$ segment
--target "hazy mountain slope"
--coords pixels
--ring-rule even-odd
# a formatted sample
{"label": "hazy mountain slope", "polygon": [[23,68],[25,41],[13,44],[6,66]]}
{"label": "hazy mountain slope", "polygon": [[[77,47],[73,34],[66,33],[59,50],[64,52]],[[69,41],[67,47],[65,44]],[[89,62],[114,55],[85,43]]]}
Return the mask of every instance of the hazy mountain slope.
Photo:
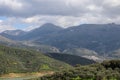
{"label": "hazy mountain slope", "polygon": [[6,34],[16,36],[25,34],[27,32],[20,30],[8,30],[4,31],[1,33]]}
{"label": "hazy mountain slope", "polygon": [[27,32],[20,30],[7,30],[5,31],[4,31],[1,33],[0,34],[1,35],[7,38],[14,40],[20,39],[20,37],[21,37],[27,33]]}
{"label": "hazy mountain slope", "polygon": [[0,35],[0,44],[4,44],[9,45],[17,43],[16,42],[7,38]]}
{"label": "hazy mountain slope", "polygon": [[89,56],[96,55],[97,56],[99,54],[94,51],[83,48],[73,48],[71,49],[67,49],[62,52],[65,53],[70,54],[74,55],[72,54],[80,56],[86,56],[84,55]]}
{"label": "hazy mountain slope", "polygon": [[25,50],[12,48],[3,46],[0,46],[0,63],[3,65],[0,65],[0,74],[8,73],[17,72],[35,72],[43,70],[54,70],[67,69],[71,67],[71,66],[63,62],[58,61],[48,57],[38,52],[29,50]]}
{"label": "hazy mountain slope", "polygon": [[35,40],[39,38],[39,39],[45,37],[45,36],[59,31],[63,29],[63,28],[60,27],[53,24],[47,23],[45,24],[40,27],[36,29],[34,29],[29,32],[21,37],[22,40]]}
{"label": "hazy mountain slope", "polygon": [[40,38],[35,41],[37,43],[41,43],[54,46],[60,48],[62,50],[66,49],[67,48],[85,48],[96,51],[96,52],[101,53],[105,53],[118,49],[120,46],[120,36],[119,38],[120,30],[120,25],[115,24],[111,23],[113,24],[84,24],[79,26],[75,26],[70,28],[65,29],[61,31],[60,31],[56,34],[54,35],[53,33],[51,36],[43,37],[45,38]]}
{"label": "hazy mountain slope", "polygon": [[47,23],[49,24],[44,24],[44,25],[38,28],[28,32],[25,34],[21,36],[14,37],[14,39],[21,40],[28,40],[39,45],[40,44],[48,45],[57,47],[58,48],[62,51],[66,49],[77,48],[86,48],[90,50],[93,50],[98,53],[101,54],[109,53],[110,52],[120,48],[120,36],[119,38],[120,30],[120,25],[114,24],[115,23],[105,24],[85,24],[77,26],[75,26],[65,29],[61,29],[63,28]]}
{"label": "hazy mountain slope", "polygon": [[86,49],[84,48],[72,48],[68,49],[65,49],[63,52],[63,53],[68,54],[79,56],[80,56],[93,60],[97,61],[95,60],[100,61],[101,59],[101,57],[97,54],[99,53],[94,52],[96,51]]}
{"label": "hazy mountain slope", "polygon": [[48,56],[55,59],[62,61],[74,66],[78,64],[85,65],[92,64],[96,62],[92,60],[91,60],[78,56],[71,55],[67,54],[53,53],[47,53],[49,54],[45,54]]}
{"label": "hazy mountain slope", "polygon": [[[20,41],[21,40],[35,40],[39,38],[45,37],[45,36],[59,31],[63,29],[63,28],[60,27],[50,23],[47,23],[45,24],[40,27],[27,32],[26,32],[20,31],[22,32],[23,32],[23,34],[15,35],[11,34],[14,33],[15,33],[15,31],[6,31],[0,34],[6,37],[11,39]],[[20,33],[19,29],[18,31],[17,29],[16,32],[16,33]]]}
{"label": "hazy mountain slope", "polygon": [[0,44],[9,46],[14,47],[23,48],[27,49],[31,49],[39,51],[44,53],[53,52],[60,52],[58,51],[60,50],[55,47],[47,45],[39,44],[32,43],[31,41],[17,41],[11,40],[7,38],[0,35]]}
{"label": "hazy mountain slope", "polygon": [[118,49],[114,51],[109,53],[109,57],[113,58],[114,59],[115,58],[120,59],[120,49]]}
{"label": "hazy mountain slope", "polygon": [[27,48],[33,49],[44,53],[59,53],[60,52],[58,48],[52,46],[40,44],[36,44],[31,42],[32,41],[24,41],[26,42],[22,42],[26,47]]}

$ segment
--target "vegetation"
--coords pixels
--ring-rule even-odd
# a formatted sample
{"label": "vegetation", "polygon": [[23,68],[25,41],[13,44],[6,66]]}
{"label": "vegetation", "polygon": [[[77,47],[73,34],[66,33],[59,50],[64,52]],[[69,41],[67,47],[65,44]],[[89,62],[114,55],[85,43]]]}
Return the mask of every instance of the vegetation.
{"label": "vegetation", "polygon": [[78,56],[68,54],[58,53],[50,53],[46,54],[46,55],[57,60],[59,60],[67,63],[74,66],[77,64],[86,65],[96,63],[95,61],[88,59]]}
{"label": "vegetation", "polygon": [[37,79],[30,79],[33,80],[120,80],[120,60],[112,60],[110,61],[105,61],[101,63],[98,63],[86,66],[76,65],[74,69],[66,70],[67,71],[58,72],[50,76],[49,74],[49,76],[45,76]]}
{"label": "vegetation", "polygon": [[38,52],[31,50],[25,50],[12,48],[4,46],[0,46],[0,74],[13,73],[29,72],[36,72],[44,70],[50,71],[48,70],[60,70],[64,68],[64,69],[68,69],[72,67],[71,66],[63,62],[61,62],[57,60],[55,60],[44,55],[39,52]]}

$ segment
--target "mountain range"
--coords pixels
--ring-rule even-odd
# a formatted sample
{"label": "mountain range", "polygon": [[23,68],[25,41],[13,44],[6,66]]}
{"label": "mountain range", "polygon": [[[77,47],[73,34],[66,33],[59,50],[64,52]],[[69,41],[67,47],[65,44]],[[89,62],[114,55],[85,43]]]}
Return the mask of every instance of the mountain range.
{"label": "mountain range", "polygon": [[[112,23],[106,24],[84,24],[76,26],[74,26],[67,28],[62,28],[53,24],[49,23],[47,23],[38,28],[32,30],[28,32],[25,32],[24,31],[23,34],[12,35],[18,32],[16,32],[16,31],[6,31],[1,33],[0,35],[1,35],[9,39],[17,41],[29,41],[33,44],[42,45],[47,45],[55,47],[61,52],[63,52],[70,49],[77,49],[82,48],[94,51],[96,53],[101,56],[109,56],[111,53],[112,52],[120,48],[120,36],[119,38],[120,30],[120,25]],[[77,54],[73,52],[72,54]],[[90,53],[88,50],[88,54]],[[20,32],[23,32],[21,31],[17,31]]]}

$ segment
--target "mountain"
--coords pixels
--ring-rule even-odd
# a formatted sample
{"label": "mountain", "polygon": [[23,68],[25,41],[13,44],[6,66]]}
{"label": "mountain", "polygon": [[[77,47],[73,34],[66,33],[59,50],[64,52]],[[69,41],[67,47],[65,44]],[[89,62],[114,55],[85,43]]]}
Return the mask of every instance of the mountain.
{"label": "mountain", "polygon": [[6,44],[7,45],[16,44],[16,42],[14,42],[14,41],[7,38],[0,35],[0,44]]}
{"label": "mountain", "polygon": [[60,52],[58,48],[52,46],[41,44],[36,44],[30,41],[25,41],[21,43],[25,46],[25,48],[33,49],[39,51],[43,53],[59,53]]}
{"label": "mountain", "polygon": [[47,53],[49,54],[45,54],[48,56],[55,59],[62,61],[74,66],[78,64],[85,65],[92,64],[96,62],[92,60],[91,60],[78,56],[68,54],[54,53]]}
{"label": "mountain", "polygon": [[11,42],[13,41],[9,39],[0,35],[0,41],[3,42]]}
{"label": "mountain", "polygon": [[40,44],[36,44],[29,41],[17,41],[11,40],[7,38],[0,35],[0,44],[5,45],[12,47],[14,47],[26,49],[33,49],[39,51],[43,53],[49,53],[47,52],[53,53],[57,52],[58,54],[60,52],[59,49],[58,49],[55,47],[47,45]]}
{"label": "mountain", "polygon": [[34,40],[39,38],[39,39],[46,36],[47,35],[57,32],[63,29],[63,28],[60,27],[50,23],[47,23],[45,24],[40,27],[36,29],[32,30],[26,34],[21,37],[21,39],[26,40],[26,39],[29,40]]}
{"label": "mountain", "polygon": [[[62,30],[64,29],[60,27],[50,23],[47,23],[41,26],[42,27],[37,28],[25,33],[24,31],[23,34],[17,35],[17,36],[9,34],[4,33],[6,32],[4,32],[0,34],[6,37],[11,39],[20,41],[21,40],[35,40],[39,38],[45,37],[46,35],[49,36],[47,35],[52,34],[61,30]],[[16,33],[18,33],[17,31]],[[7,33],[8,33],[8,32],[7,31]],[[13,31],[13,33],[14,33],[14,32]]]}
{"label": "mountain", "polygon": [[26,34],[26,32],[21,30],[7,30],[5,31],[4,31],[1,33],[0,34],[1,35],[5,37],[10,39],[15,40],[19,39],[22,35]]}
{"label": "mountain", "polygon": [[61,51],[63,51],[67,49],[78,48],[85,48],[97,52],[99,56],[100,55],[108,56],[108,52],[109,53],[120,48],[120,36],[119,38],[120,30],[120,25],[112,23],[106,24],[84,24],[76,26],[71,27],[64,29],[58,26],[56,26],[53,24],[48,23],[36,29],[30,31],[23,35],[19,36],[14,36],[14,40],[17,40],[22,41],[20,40],[28,41],[32,41],[32,43],[40,45],[39,44],[47,45],[52,46],[53,46],[57,48]]}
{"label": "mountain", "polygon": [[72,68],[71,66],[63,62],[50,58],[44,55],[39,52],[38,52],[31,50],[25,50],[14,48],[4,46],[0,46],[0,65],[1,63],[0,68],[0,74],[11,73],[29,72],[37,72],[43,70],[62,70],[63,68],[66,69]]}
{"label": "mountain", "polygon": [[119,25],[112,23],[110,24],[85,24],[77,26],[74,26],[60,31],[55,34],[51,34],[51,36],[46,36],[48,37],[44,36],[43,38],[39,38],[34,41],[35,42],[39,44],[40,43],[49,45],[54,46],[62,50],[66,49],[75,48],[86,48],[90,50],[94,50],[96,52],[100,54],[108,53],[117,49],[120,48],[120,36],[119,38],[120,30],[120,25]]}

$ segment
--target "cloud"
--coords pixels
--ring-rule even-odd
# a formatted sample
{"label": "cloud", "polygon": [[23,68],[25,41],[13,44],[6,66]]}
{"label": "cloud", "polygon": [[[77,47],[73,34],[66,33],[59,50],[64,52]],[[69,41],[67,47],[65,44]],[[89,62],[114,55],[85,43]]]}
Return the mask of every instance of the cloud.
{"label": "cloud", "polygon": [[71,15],[69,16],[73,15],[71,16],[82,15],[83,13],[87,13],[88,12],[87,5],[88,7],[91,3],[92,5],[91,1],[87,0],[28,0],[30,1],[24,0],[1,0],[0,3],[0,15],[9,16],[18,16],[25,17],[37,15],[62,15],[67,16]]}
{"label": "cloud", "polygon": [[120,1],[118,0],[28,0],[0,0],[0,16],[4,16],[8,17],[9,20],[7,20],[3,21],[5,26],[6,25],[13,26],[15,28],[14,24],[18,23],[19,24],[24,24],[28,26],[25,26],[26,31],[27,30],[30,30],[34,28],[38,27],[43,24],[46,23],[53,23],[57,25],[65,27],[72,26],[80,24],[89,23],[108,23],[112,22],[119,23],[120,19]]}
{"label": "cloud", "polygon": [[[0,15],[9,16],[25,17],[39,15],[54,15],[71,16],[83,16],[84,14],[88,14],[89,12],[89,14],[98,12],[100,12],[96,14],[100,14],[103,15],[107,15],[111,14],[109,15],[115,14],[115,15],[120,13],[119,8],[120,10],[120,1],[118,0],[96,0],[98,1],[94,0],[28,0],[30,1],[24,0],[0,0]],[[113,11],[114,11],[114,13],[112,12],[112,14],[108,12],[110,12]],[[94,12],[91,12],[92,11]]]}
{"label": "cloud", "polygon": [[6,24],[3,20],[0,20],[0,32],[1,32],[7,29],[8,30],[14,30],[15,28],[10,25]]}
{"label": "cloud", "polygon": [[24,0],[0,0],[0,15],[2,16],[6,16],[23,17],[29,17],[39,15],[49,15],[54,16],[52,15],[71,16],[82,16],[88,14],[97,14],[105,16],[104,15],[111,17],[111,16],[115,17],[119,16],[120,12],[120,1],[118,0],[28,0],[30,1]]}

